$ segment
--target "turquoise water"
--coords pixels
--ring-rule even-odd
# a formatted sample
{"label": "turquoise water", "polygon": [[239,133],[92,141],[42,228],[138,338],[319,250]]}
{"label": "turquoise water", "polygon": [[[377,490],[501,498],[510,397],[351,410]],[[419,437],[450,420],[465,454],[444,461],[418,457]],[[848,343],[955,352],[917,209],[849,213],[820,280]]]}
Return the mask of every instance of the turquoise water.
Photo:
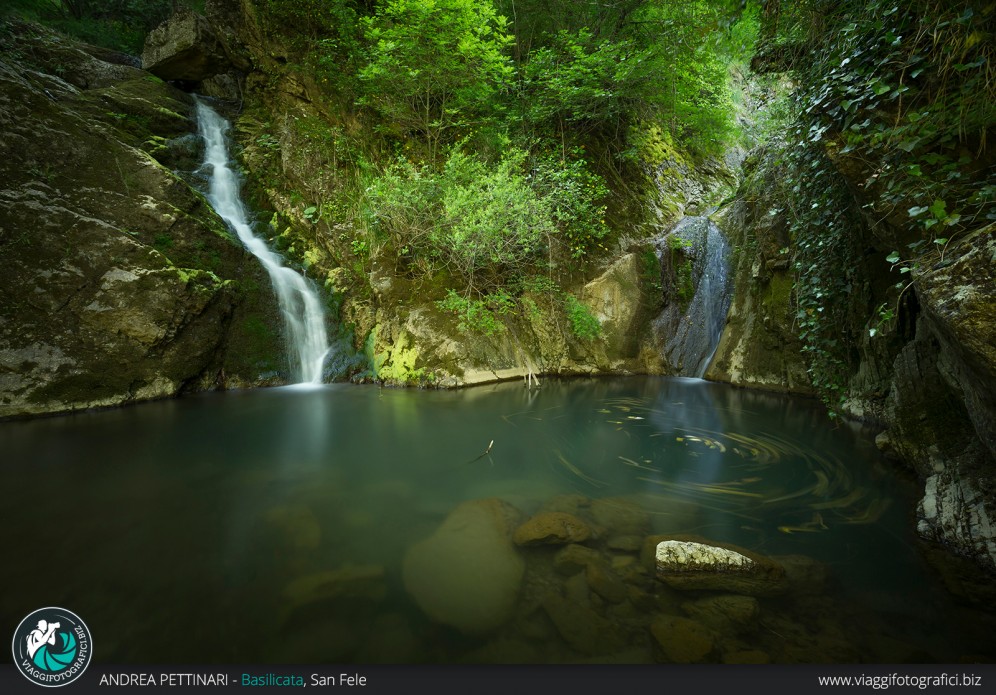
{"label": "turquoise water", "polygon": [[[672,591],[650,576],[631,573],[639,551],[608,547],[609,538],[627,534],[586,513],[598,500],[635,513],[644,534],[693,534],[775,556],[805,555],[824,564],[829,580],[807,594],[760,599],[760,615],[736,629],[711,626],[715,647],[703,660],[716,661],[744,651],[760,652],[773,661],[954,661],[966,655],[988,660],[994,651],[991,615],[957,606],[922,560],[912,534],[913,485],[896,477],[864,432],[830,423],[816,403],[687,379],[619,378],[544,382],[538,391],[513,383],[455,391],[413,391],[342,385],[217,393],[102,412],[0,424],[0,488],[5,491],[0,613],[11,627],[36,607],[59,605],[78,613],[91,627],[98,661],[126,663],[237,663],[664,660],[649,627],[659,614],[689,615],[687,603],[704,597]],[[459,503],[486,498],[504,499],[525,518],[541,509],[573,504],[596,532],[586,544],[600,551],[630,587],[627,601],[609,603],[551,567],[556,547],[524,548],[525,576],[506,625],[486,634],[465,635],[426,616],[404,585],[403,561],[412,546],[433,533]],[[551,593],[577,603],[600,625],[619,634],[604,651],[570,642],[543,607]],[[304,588],[342,571],[360,576],[348,596]]]}

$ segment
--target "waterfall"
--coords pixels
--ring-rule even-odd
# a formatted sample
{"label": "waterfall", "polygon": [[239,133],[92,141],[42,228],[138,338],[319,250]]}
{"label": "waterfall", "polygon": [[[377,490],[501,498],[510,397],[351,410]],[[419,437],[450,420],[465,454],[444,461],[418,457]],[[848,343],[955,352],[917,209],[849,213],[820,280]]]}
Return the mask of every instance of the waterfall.
{"label": "waterfall", "polygon": [[209,176],[209,201],[217,213],[235,232],[244,245],[262,264],[268,273],[284,320],[295,376],[300,383],[321,384],[324,363],[329,346],[322,303],[313,287],[301,274],[283,265],[283,259],[267,247],[266,243],[252,232],[240,194],[240,183],[237,175],[229,165],[226,137],[229,127],[229,122],[202,101],[196,100],[200,134],[205,142],[204,168]]}
{"label": "waterfall", "polygon": [[728,277],[730,248],[722,232],[707,217],[689,216],[682,219],[672,231],[658,240],[658,254],[671,254],[672,265],[676,262],[675,272],[680,281],[683,272],[689,277],[684,281],[694,285],[694,293],[683,309],[678,298],[674,296],[653,324],[654,332],[663,347],[664,354],[679,375],[699,377],[703,376],[717,348],[731,300],[731,288]]}

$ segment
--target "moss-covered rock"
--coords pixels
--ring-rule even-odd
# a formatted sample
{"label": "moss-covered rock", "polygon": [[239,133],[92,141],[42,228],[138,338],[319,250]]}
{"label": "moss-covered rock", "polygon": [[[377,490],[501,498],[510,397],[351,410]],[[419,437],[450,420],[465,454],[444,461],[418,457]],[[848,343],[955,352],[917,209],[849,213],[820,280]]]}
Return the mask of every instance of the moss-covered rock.
{"label": "moss-covered rock", "polygon": [[[231,324],[248,321],[247,310],[263,324],[272,324],[273,309],[245,281],[260,274],[199,193],[148,154],[144,145],[193,135],[189,96],[138,70],[107,64],[60,36],[30,25],[11,22],[0,28],[5,34],[0,60],[0,119],[5,125],[0,145],[0,290],[5,298],[0,309],[0,417],[64,411],[169,396],[188,389],[211,386],[229,377],[254,382],[260,373],[227,359]],[[78,71],[101,79],[77,78]],[[30,65],[22,57],[29,54],[37,59]]]}
{"label": "moss-covered rock", "polygon": [[733,297],[726,324],[714,357],[705,375],[707,379],[769,390],[813,394],[800,339],[795,324],[794,277],[791,271],[791,246],[784,211],[780,209],[780,202],[770,194],[776,188],[768,176],[778,174],[773,168],[759,166],[760,162],[756,158],[748,164],[752,168],[736,201],[726,206],[713,217],[733,245]]}

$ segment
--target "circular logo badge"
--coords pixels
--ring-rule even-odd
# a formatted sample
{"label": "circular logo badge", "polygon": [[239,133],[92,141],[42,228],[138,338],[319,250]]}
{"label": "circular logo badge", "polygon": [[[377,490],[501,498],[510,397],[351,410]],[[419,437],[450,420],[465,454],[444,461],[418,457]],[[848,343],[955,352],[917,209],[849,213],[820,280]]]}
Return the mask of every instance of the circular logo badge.
{"label": "circular logo badge", "polygon": [[93,646],[90,631],[77,615],[63,608],[51,607],[37,610],[25,617],[15,631],[12,646],[14,664],[23,675],[36,684],[47,687],[63,686],[77,679],[85,670],[91,659]]}

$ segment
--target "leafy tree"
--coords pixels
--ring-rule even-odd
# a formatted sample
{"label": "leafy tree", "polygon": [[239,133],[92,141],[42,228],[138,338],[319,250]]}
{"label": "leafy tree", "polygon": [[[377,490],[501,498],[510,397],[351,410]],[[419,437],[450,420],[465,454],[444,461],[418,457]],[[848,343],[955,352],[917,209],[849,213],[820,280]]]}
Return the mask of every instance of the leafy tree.
{"label": "leafy tree", "polygon": [[368,218],[377,234],[401,256],[432,260],[433,265],[425,270],[445,269],[464,280],[468,290],[485,291],[492,289],[519,273],[547,247],[556,231],[554,215],[549,204],[532,189],[522,170],[526,154],[516,150],[509,151],[502,160],[491,165],[458,149],[452,152],[438,174],[431,166],[417,167],[402,159],[366,188],[366,206]]}
{"label": "leafy tree", "polygon": [[359,73],[363,94],[359,103],[371,106],[385,118],[399,125],[407,132],[418,133],[426,139],[430,158],[434,162],[441,142],[453,129],[464,128],[480,122],[495,109],[513,71],[505,52],[512,39],[505,33],[506,19],[496,13],[490,2],[475,0],[389,0],[372,16],[363,20],[364,35],[369,44],[369,60]]}

